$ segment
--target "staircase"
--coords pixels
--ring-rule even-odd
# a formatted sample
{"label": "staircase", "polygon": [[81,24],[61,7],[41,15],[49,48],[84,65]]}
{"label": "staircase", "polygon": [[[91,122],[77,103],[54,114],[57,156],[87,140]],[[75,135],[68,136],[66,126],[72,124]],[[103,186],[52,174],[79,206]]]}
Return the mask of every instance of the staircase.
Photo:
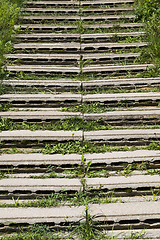
{"label": "staircase", "polygon": [[[60,237],[49,239],[80,239],[81,233],[75,230],[77,226],[92,223],[92,230],[98,229],[99,233],[95,239],[131,239],[135,238],[160,239],[160,212],[159,195],[160,153],[158,149],[160,137],[160,94],[159,90],[160,78],[144,78],[143,74],[150,68],[154,67],[151,62],[141,63],[140,58],[141,50],[147,48],[143,23],[134,23],[134,0],[104,0],[94,1],[76,0],[38,1],[26,1],[22,13],[22,18],[19,25],[14,26],[17,32],[13,53],[7,55],[9,79],[2,81],[7,93],[0,96],[0,103],[2,108],[1,117],[5,124],[11,127],[0,132],[0,205],[0,231],[2,236],[19,232],[19,227],[24,231],[35,224],[43,224],[48,226],[50,231],[54,230],[55,237],[59,232]],[[82,234],[83,239],[94,239],[86,236]]]}

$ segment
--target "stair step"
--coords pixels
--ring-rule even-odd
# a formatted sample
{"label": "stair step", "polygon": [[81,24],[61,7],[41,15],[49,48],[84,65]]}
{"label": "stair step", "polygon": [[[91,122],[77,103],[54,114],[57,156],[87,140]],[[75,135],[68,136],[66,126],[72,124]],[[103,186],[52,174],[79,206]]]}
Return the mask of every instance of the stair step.
{"label": "stair step", "polygon": [[84,17],[76,16],[23,16],[23,23],[27,22],[34,23],[38,22],[45,23],[45,21],[50,22],[48,21],[57,22],[71,22],[73,23],[81,20],[85,22],[89,21],[96,22],[112,22],[124,19],[127,20],[133,20],[135,17],[135,15],[110,15],[106,16],[88,16]]}
{"label": "stair step", "polygon": [[159,138],[160,140],[160,130],[158,129],[130,129],[132,130],[126,129],[122,129],[124,130],[108,130],[92,131],[84,132],[84,140],[89,141],[94,141],[98,143],[99,142],[109,144],[115,144],[116,141],[116,145],[124,146],[125,144],[128,145],[142,145],[150,143],[153,141],[158,141]]}
{"label": "stair step", "polygon": [[69,105],[69,106],[81,103],[81,94],[62,93],[63,94],[3,94],[0,100],[0,102],[9,102],[13,104],[15,106],[22,106],[30,104],[36,106],[36,105],[43,106],[43,104],[49,107],[53,104],[56,108],[57,107],[61,105]]}
{"label": "stair step", "polygon": [[[125,229],[127,230],[132,223],[132,227],[143,228],[154,228],[159,226],[160,207],[159,202],[146,202],[142,204],[141,202],[135,202],[133,203],[124,203],[98,204],[93,204],[89,205],[90,212],[92,212],[93,216],[97,216],[96,221],[101,222],[102,227],[108,230],[112,230],[112,224],[114,224],[114,229]],[[62,206],[57,208],[54,207],[48,208],[0,208],[0,214],[1,230],[8,226],[8,227],[13,228],[13,222],[18,224],[22,223],[28,225],[28,224],[43,223],[53,223],[49,225],[56,228],[61,227],[67,222],[77,222],[83,219],[85,211],[85,206],[73,207]],[[107,223],[105,222],[107,217]]]}
{"label": "stair step", "polygon": [[150,87],[157,86],[160,82],[160,77],[156,77],[158,78],[123,78],[125,79],[119,78],[115,78],[103,80],[97,79],[99,80],[93,80],[83,81],[73,80],[66,78],[67,79],[49,80],[17,80],[15,79],[3,80],[3,84],[4,86],[25,87],[33,86],[46,88],[46,87],[65,90],[66,89],[74,89],[81,90],[79,89],[86,90],[91,90],[99,88],[107,89],[112,88],[119,88],[117,87],[127,88],[131,89],[137,87]]}
{"label": "stair step", "polygon": [[[50,41],[55,42],[80,42],[80,35],[78,34],[56,34],[48,33],[50,34],[44,33],[46,34],[39,33],[35,33],[37,34],[20,34],[16,35],[16,39],[20,40],[22,42],[36,42],[34,41],[41,42],[39,41],[44,42]],[[134,37],[143,36],[144,34],[144,32],[128,32],[124,33],[112,33],[94,34],[82,34],[81,36],[81,40],[83,43],[88,42],[95,42],[93,43],[100,42],[104,42],[113,41],[112,37],[117,37],[121,39],[125,39],[127,37]]]}
{"label": "stair step", "polygon": [[[72,195],[82,189],[82,185],[80,179],[72,178],[74,179],[57,179],[52,178],[48,179],[40,179],[18,178],[11,178],[7,179],[1,179],[0,194],[0,198],[6,198],[19,197],[22,199],[33,198],[47,195],[57,193],[63,192],[63,191],[67,192],[71,192],[70,195]],[[159,186],[160,182],[158,174],[153,176],[147,175],[133,175],[135,176],[130,176],[126,178],[125,176],[113,176],[106,178],[100,177],[102,178],[86,178],[86,182],[88,190],[96,191],[100,188],[101,191],[105,191],[104,194],[110,191],[114,191],[114,196],[143,196],[144,192],[148,194],[152,194],[151,189],[155,189],[155,185]],[[127,193],[127,190],[131,191]],[[5,197],[3,193],[4,193],[5,191]]]}
{"label": "stair step", "polygon": [[[72,64],[80,64],[80,54],[7,54],[6,57],[11,61],[16,60],[16,62],[24,64],[44,64],[48,65],[55,64],[69,65]],[[112,54],[113,53],[107,54],[100,54],[96,53],[98,54],[85,54],[83,57],[83,61],[90,60],[90,64],[100,63],[105,64],[112,62],[118,62],[125,60],[128,62],[131,62],[136,59],[135,58],[140,56],[140,53]]]}
{"label": "stair step", "polygon": [[[41,172],[47,170],[47,167],[50,165],[58,167],[60,169],[66,169],[64,168],[72,169],[76,166],[81,164],[81,154],[68,154],[64,155],[60,154],[50,154],[52,155],[46,154],[36,153],[24,154],[18,153],[20,154],[4,154],[0,155],[0,163],[1,169],[8,169],[12,166],[13,171],[20,170],[24,173],[27,169],[27,172]],[[160,151],[156,150],[157,151],[149,150],[137,150],[135,151],[121,152],[123,151],[115,152],[98,153],[86,154],[85,152],[84,156],[86,160],[86,165],[90,161],[92,161],[91,169],[101,169],[103,168],[107,170],[118,170],[122,169],[129,164],[139,163],[144,162],[149,162],[150,166],[155,169],[160,167]],[[55,170],[56,172],[56,167]]]}
{"label": "stair step", "polygon": [[135,9],[132,7],[118,7],[114,8],[99,8],[85,9],[81,8],[79,11],[79,9],[71,8],[52,8],[22,8],[21,10],[23,15],[23,11],[25,13],[36,14],[34,13],[53,14],[57,14],[57,15],[61,14],[66,15],[75,14],[79,14],[81,11],[81,14],[113,14],[113,15],[118,13],[122,13],[128,11],[126,12],[131,12]]}
{"label": "stair step", "polygon": [[[21,24],[19,25],[15,25],[15,29],[27,30],[28,31],[42,33],[40,32],[52,33],[58,31],[56,32],[69,31],[77,31],[77,26],[75,25],[58,25],[36,24]],[[103,24],[85,25],[84,23],[83,28],[86,29],[94,30],[99,29],[106,29],[104,30],[115,28],[113,27],[117,27],[121,29],[125,29],[129,30],[134,29],[139,29],[139,28],[144,26],[144,24],[142,23],[121,23],[117,26],[114,24]],[[78,31],[81,31],[81,29],[78,29]]]}

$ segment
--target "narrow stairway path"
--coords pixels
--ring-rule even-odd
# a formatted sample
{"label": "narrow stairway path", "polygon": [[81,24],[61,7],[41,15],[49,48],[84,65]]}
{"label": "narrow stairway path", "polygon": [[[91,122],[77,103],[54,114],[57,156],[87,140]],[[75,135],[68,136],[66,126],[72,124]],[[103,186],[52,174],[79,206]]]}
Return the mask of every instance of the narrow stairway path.
{"label": "narrow stairway path", "polygon": [[[144,24],[134,21],[134,0],[106,0],[92,1],[78,0],[58,1],[27,1],[21,10],[20,24],[15,26],[17,32],[14,47],[14,51],[6,56],[8,61],[7,69],[9,78],[2,82],[7,92],[0,96],[1,123],[0,146],[0,235],[18,232],[20,227],[24,230],[36,224],[43,224],[48,226],[47,235],[53,230],[55,235],[47,239],[55,239],[60,233],[60,239],[82,239],[87,239],[84,231],[90,223],[90,229],[99,231],[95,239],[118,239],[135,238],[158,239],[160,235],[160,214],[159,195],[160,153],[159,149],[160,131],[160,95],[159,90],[160,78],[143,77],[148,70],[155,66],[148,60],[142,63],[141,52],[147,50],[147,43],[145,39]],[[74,230],[80,224],[78,230]]]}

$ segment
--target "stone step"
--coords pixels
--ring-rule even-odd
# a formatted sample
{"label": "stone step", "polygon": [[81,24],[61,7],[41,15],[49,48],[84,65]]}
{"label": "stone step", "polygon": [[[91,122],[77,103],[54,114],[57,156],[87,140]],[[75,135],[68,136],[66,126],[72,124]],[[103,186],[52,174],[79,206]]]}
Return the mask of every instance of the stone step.
{"label": "stone step", "polygon": [[55,34],[51,33],[47,34],[48,33],[25,34],[18,34],[16,35],[16,39],[18,39],[18,41],[25,42],[80,42],[80,36],[81,38],[81,42],[83,43],[92,42],[96,43],[103,42],[113,42],[114,38],[114,37],[120,39],[124,39],[128,37],[135,37],[144,36],[144,32],[126,32],[122,33],[112,33],[94,34],[81,34],[81,36],[78,34]]}
{"label": "stone step", "polygon": [[106,52],[111,51],[115,52],[120,50],[126,50],[131,49],[129,50],[136,48],[141,48],[147,46],[147,43],[143,42],[139,43],[139,42],[135,43],[87,43],[81,44],[81,51],[88,52]]}
{"label": "stone step", "polygon": [[98,22],[113,22],[125,20],[125,21],[130,20],[134,20],[135,16],[136,15],[126,15],[122,14],[124,15],[113,15],[101,16],[103,15],[97,16],[87,16],[83,17],[79,16],[23,16],[23,23],[33,23],[40,22],[38,23],[53,22],[64,22],[62,23],[70,22],[74,23],[75,22],[78,26],[78,21],[89,22],[87,21]]}
{"label": "stone step", "polygon": [[[107,230],[112,230],[112,226],[114,223],[114,229],[124,230],[128,230],[131,224],[133,228],[159,228],[160,207],[159,202],[146,202],[142,204],[141,202],[135,202],[131,203],[124,203],[98,204],[89,204],[89,210],[95,218],[94,221],[98,221],[101,226],[101,231],[103,227]],[[11,230],[16,227],[15,223],[19,224],[23,223],[23,227],[31,224],[42,223],[48,223],[50,226],[55,228],[65,226],[62,228],[66,228],[68,222],[71,223],[81,221],[85,218],[85,206],[74,207],[60,206],[62,207],[40,208],[0,208],[0,216],[1,230],[9,226]]]}
{"label": "stone step", "polygon": [[8,85],[8,87],[13,86],[11,87],[16,87],[16,89],[20,88],[21,90],[26,88],[29,87],[33,87],[45,89],[46,88],[52,89],[58,91],[65,91],[63,92],[74,90],[81,90],[82,85],[81,81],[69,79],[65,78],[67,79],[59,79],[52,81],[54,80],[19,80],[13,79],[7,80],[3,80],[3,85],[7,87]]}
{"label": "stone step", "polygon": [[[121,79],[116,78],[104,80],[91,80],[82,82],[82,89],[90,90],[91,89],[104,88],[109,89],[114,87],[130,88],[142,87],[146,87],[157,86],[159,83],[160,85],[160,79],[159,77],[157,78],[123,78],[125,79],[119,78]],[[4,83],[5,85],[5,80]]]}
{"label": "stone step", "polygon": [[[21,24],[19,25],[14,25],[15,29],[19,29],[19,27],[22,31],[25,30],[35,33],[51,33],[55,32],[61,33],[67,31],[67,33],[70,31],[77,31],[77,33],[80,33],[82,29],[77,29],[77,26],[75,25],[59,25],[39,24]],[[95,30],[98,29],[106,30],[113,29],[113,33],[116,26],[116,24],[100,24],[88,25],[84,24],[83,27],[83,29]],[[135,30],[135,29],[139,30],[140,28],[144,26],[144,24],[142,23],[121,23],[117,25],[119,29]],[[141,31],[142,33],[142,30]]]}
{"label": "stone step", "polygon": [[[74,179],[62,178],[49,178],[41,179],[19,178],[11,178],[7,179],[1,179],[0,192],[0,199],[8,199],[14,197],[24,199],[34,198],[51,194],[64,192],[66,193],[68,192],[70,196],[77,192],[78,192],[82,189],[82,185],[80,179],[72,178]],[[86,185],[89,193],[91,189],[94,195],[94,189],[97,195],[100,191],[104,191],[105,195],[111,191],[113,191],[115,196],[143,196],[144,193],[148,195],[152,193],[152,189],[156,189],[155,185],[159,187],[160,180],[158,175],[136,175],[127,177],[123,176],[113,176],[106,178],[100,177],[102,178],[86,178]]]}
{"label": "stone step", "polygon": [[124,39],[128,37],[135,37],[144,36],[145,32],[124,32],[120,33],[121,32],[117,33],[105,33],[93,34],[95,33],[91,34],[83,34],[81,35],[81,39],[82,43],[85,42],[92,42],[96,43],[101,42],[113,42],[114,38],[114,37],[120,39]]}
{"label": "stone step", "polygon": [[30,73],[40,75],[46,75],[50,76],[54,75],[61,74],[65,76],[69,76],[72,74],[79,75],[80,73],[89,74],[93,74],[102,75],[106,76],[106,75],[114,73],[118,76],[122,76],[128,72],[132,73],[136,73],[140,72],[145,71],[149,68],[153,68],[155,66],[152,64],[134,64],[128,65],[130,64],[126,65],[93,65],[85,67],[84,66],[81,70],[80,67],[67,66],[55,65],[25,65],[17,66],[19,65],[7,66],[6,68],[10,73],[11,74],[20,73],[18,72]]}
{"label": "stone step", "polygon": [[61,74],[66,76],[67,75],[69,76],[73,74],[75,75],[79,75],[80,74],[80,70],[79,67],[68,66],[54,65],[23,65],[19,66],[7,66],[6,70],[10,72],[10,74],[14,74],[13,75],[19,72],[30,73],[32,74],[43,75],[49,76],[54,75]]}
{"label": "stone step", "polygon": [[58,33],[60,34],[48,33],[38,33],[34,34],[18,34],[16,35],[16,39],[18,39],[21,43],[24,42],[46,42],[48,41],[53,43],[54,42],[80,42],[80,35],[78,34],[64,34]]}
{"label": "stone step", "polygon": [[14,44],[14,49],[18,51],[16,52],[25,51],[34,51],[43,53],[44,51],[45,53],[52,52],[71,52],[106,52],[111,51],[115,52],[121,50],[127,50],[137,48],[141,48],[147,46],[147,43],[144,42],[140,43],[136,42],[138,43],[85,43],[81,44],[76,42],[69,42],[67,43],[24,43]]}
{"label": "stone step", "polygon": [[72,80],[68,78],[54,80],[17,80],[15,79],[3,80],[3,85],[6,86],[12,86],[17,88],[20,87],[22,88],[29,87],[48,88],[64,91],[68,89],[70,90],[74,89],[81,90],[90,90],[103,89],[118,88],[133,89],[141,87],[154,87],[160,84],[160,77],[156,77],[158,78],[127,78],[121,79],[123,78],[116,78],[103,80],[97,79],[99,80],[92,80],[84,81]]}
{"label": "stone step", "polygon": [[50,130],[43,131],[39,131],[21,130],[14,130],[12,131],[4,131],[0,132],[0,140],[1,142],[6,141],[21,141],[25,140],[32,141],[61,141],[74,140],[78,140],[82,141],[82,131],[48,131]]}
{"label": "stone step", "polygon": [[145,103],[146,106],[148,101],[148,103],[151,102],[158,103],[159,101],[160,93],[158,92],[142,92],[136,93],[136,92],[134,93],[123,93],[105,94],[89,94],[83,95],[82,101],[83,103],[88,102],[102,102],[106,104],[111,104],[111,103],[115,104],[121,101],[126,102],[128,101],[129,102],[143,104],[145,101],[146,105]]}
{"label": "stone step", "polygon": [[13,111],[1,112],[1,117],[4,118],[9,118],[13,120],[15,121],[13,122],[23,122],[21,121],[30,122],[35,122],[42,123],[47,122],[47,123],[54,120],[61,120],[65,118],[76,117],[80,117],[85,119],[86,120],[96,120],[101,119],[101,121],[105,124],[109,124],[118,126],[127,125],[132,125],[132,126],[145,123],[146,124],[159,124],[160,122],[160,110],[158,109],[152,110],[148,110],[142,109],[142,111],[126,111],[128,110],[122,111],[112,111],[101,113],[95,113],[83,114],[79,112],[66,112],[49,110],[47,111],[24,111],[26,110],[20,111]]}
{"label": "stone step", "polygon": [[1,117],[4,118],[9,118],[15,120],[13,121],[18,120],[16,121],[20,120],[20,123],[23,119],[23,121],[36,122],[46,121],[48,122],[54,120],[59,120],[64,119],[70,117],[83,117],[82,113],[78,112],[67,112],[48,110],[50,111],[15,111],[1,112]]}
{"label": "stone step", "polygon": [[108,130],[92,131],[84,132],[84,140],[87,141],[93,141],[97,143],[101,143],[101,144],[105,143],[109,145],[114,144],[121,146],[128,145],[143,145],[151,143],[153,141],[159,141],[160,137],[160,129],[126,129],[120,130],[122,129],[118,130]]}
{"label": "stone step", "polygon": [[[82,155],[78,154],[68,154],[64,155],[60,154],[45,154],[37,153],[23,154],[19,153],[17,154],[4,154],[0,155],[0,165],[2,170],[7,172],[11,168],[13,172],[26,173],[43,173],[47,171],[49,166],[55,166],[55,172],[62,170],[67,169],[74,169],[74,167],[81,164],[81,159]],[[123,152],[125,151],[100,153],[84,154],[86,161],[85,166],[88,162],[92,161],[91,170],[93,169],[102,170],[100,169],[113,170],[123,170],[125,166],[130,165],[142,163],[149,163],[150,168],[155,169],[160,168],[160,151],[156,150],[157,151],[149,150],[138,150],[134,151]]]}
{"label": "stone step", "polygon": [[67,43],[24,43],[14,44],[14,49],[15,49],[19,51],[30,51],[35,50],[37,52],[48,52],[46,53],[53,52],[62,52],[62,51],[67,53],[67,55],[70,51],[70,53],[75,52],[79,52],[80,50],[80,43],[74,42],[69,42]]}
{"label": "stone step", "polygon": [[143,72],[147,70],[148,68],[152,68],[155,66],[152,64],[137,64],[119,65],[108,65],[102,64],[97,65],[85,66],[82,68],[82,73],[90,75],[92,74],[96,74],[98,76],[108,76],[108,74],[113,74],[117,76],[122,76],[123,78],[125,73],[126,74],[130,73],[135,74],[139,72]]}
{"label": "stone step", "polygon": [[74,8],[39,8],[23,8],[21,9],[22,13],[38,14],[38,13],[43,14],[55,14],[59,15],[61,14],[66,15],[79,14],[79,13],[87,15],[85,14],[114,14],[112,15],[116,14],[123,13],[127,11],[127,12],[131,12],[135,9],[132,7],[117,7],[115,8],[88,8],[90,9],[82,8],[78,9]]}
{"label": "stone step", "polygon": [[[145,103],[147,105],[157,105],[159,101],[160,97],[160,93],[158,92],[136,92],[134,93],[125,93],[103,94],[88,94],[84,95],[78,94],[65,93],[57,94],[40,94],[42,93],[36,94],[5,94],[1,95],[0,103],[1,102],[9,102],[14,105],[17,104],[21,105],[24,104],[24,105],[31,104],[54,104],[55,102],[55,106],[59,108],[58,104],[62,104],[60,105],[67,104],[74,105],[82,102],[85,103],[96,102],[100,102],[104,103],[108,105],[115,105],[119,103],[120,102],[132,103],[133,105],[137,104],[141,105]],[[56,105],[57,102],[57,106]]]}
{"label": "stone step", "polygon": [[22,141],[31,141],[29,142],[31,143],[26,146],[30,147],[30,145],[35,145],[30,142],[34,142],[37,141],[37,145],[39,145],[44,146],[44,142],[54,141],[58,141],[77,140],[93,141],[96,143],[101,143],[101,144],[105,143],[110,145],[111,144],[115,144],[120,146],[129,145],[143,145],[151,143],[152,141],[156,141],[156,142],[160,140],[160,129],[124,129],[122,130],[104,130],[83,132],[81,131],[57,131],[43,130],[45,131],[38,130],[34,131],[26,130],[22,130],[4,131],[0,132],[0,136],[1,146],[11,146],[15,145],[19,144],[16,141],[20,142],[19,145],[23,145]]}
{"label": "stone step", "polygon": [[78,54],[62,54],[58,53],[60,54],[10,54],[6,55],[7,59],[11,61],[16,61],[16,63],[36,65],[42,65],[40,64],[47,65],[56,64],[61,65],[59,64],[66,65],[79,65],[80,59],[80,55]]}
{"label": "stone step", "polygon": [[43,8],[52,7],[61,7],[59,6],[68,7],[81,7],[90,7],[90,5],[93,9],[93,7],[97,8],[97,6],[109,6],[113,7],[126,4],[131,5],[134,3],[134,0],[117,0],[111,1],[107,0],[95,1],[82,1],[80,2],[76,0],[74,1],[27,1],[26,4],[27,6],[32,7],[45,7]]}
{"label": "stone step", "polygon": [[61,105],[69,105],[69,106],[81,103],[82,97],[81,99],[81,94],[62,93],[63,94],[5,94],[1,95],[0,103],[1,102],[9,102],[13,104],[15,106],[22,106],[30,104],[35,106],[36,108],[36,105],[41,106],[45,105],[49,107],[50,105],[57,107]]}
{"label": "stone step", "polygon": [[32,7],[43,8],[41,7],[45,8],[54,7],[58,8],[62,7],[69,8],[69,7],[74,8],[79,8],[80,4],[79,1],[75,0],[76,1],[27,1],[25,5],[27,6],[25,7]]}
{"label": "stone step", "polygon": [[[76,65],[80,64],[80,60],[82,55],[78,54],[62,54],[58,53],[60,54],[8,54],[7,53],[6,58],[11,61],[16,61],[16,63],[27,64],[31,64],[36,65],[34,64],[40,65],[38,64],[49,65],[53,64],[72,65]],[[140,56],[140,53],[126,53],[116,54],[112,53],[104,54],[98,54],[92,53],[94,54],[85,54],[82,59],[83,61],[90,60],[90,64],[100,63],[101,64],[105,64],[123,61],[132,62],[138,57]]]}

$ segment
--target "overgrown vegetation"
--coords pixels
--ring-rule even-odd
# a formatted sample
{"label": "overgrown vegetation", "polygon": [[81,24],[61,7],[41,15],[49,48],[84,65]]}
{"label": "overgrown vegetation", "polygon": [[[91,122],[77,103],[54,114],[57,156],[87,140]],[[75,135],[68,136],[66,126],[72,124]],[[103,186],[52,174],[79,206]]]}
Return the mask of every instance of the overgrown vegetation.
{"label": "overgrown vegetation", "polygon": [[146,40],[148,43],[148,47],[147,51],[142,55],[144,55],[146,59],[151,59],[152,63],[154,63],[159,70],[160,66],[160,1],[158,0],[151,1],[149,0],[139,0],[138,2],[137,0],[135,13],[136,15],[135,20],[137,21],[141,21],[145,23],[146,39]]}
{"label": "overgrown vegetation", "polygon": [[10,52],[12,48],[12,35],[14,32],[14,25],[17,21],[19,16],[20,11],[20,7],[19,7],[23,0],[0,0],[0,78],[3,78],[5,71],[5,62],[6,64],[5,54]]}

